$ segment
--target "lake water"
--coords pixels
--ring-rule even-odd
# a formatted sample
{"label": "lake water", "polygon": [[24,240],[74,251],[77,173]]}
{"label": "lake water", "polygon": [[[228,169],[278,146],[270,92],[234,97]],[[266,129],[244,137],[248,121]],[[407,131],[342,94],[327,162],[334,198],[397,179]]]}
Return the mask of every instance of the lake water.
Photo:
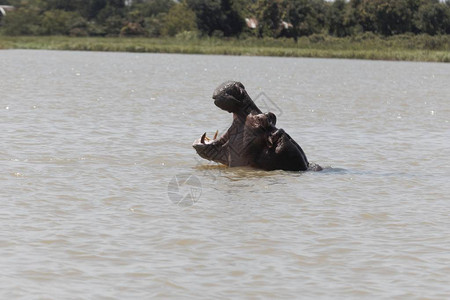
{"label": "lake water", "polygon": [[[407,298],[450,298],[450,64],[316,59],[149,54],[0,50],[0,200],[0,298],[103,299],[197,298],[210,299],[250,298]],[[206,131],[211,136],[216,130],[223,131],[231,122],[231,115],[214,106],[211,96],[216,86],[229,79],[241,81],[261,109],[277,113],[279,127],[284,129],[300,144],[310,160],[326,167],[322,172],[267,172],[243,168],[228,168],[200,159],[190,144]]]}

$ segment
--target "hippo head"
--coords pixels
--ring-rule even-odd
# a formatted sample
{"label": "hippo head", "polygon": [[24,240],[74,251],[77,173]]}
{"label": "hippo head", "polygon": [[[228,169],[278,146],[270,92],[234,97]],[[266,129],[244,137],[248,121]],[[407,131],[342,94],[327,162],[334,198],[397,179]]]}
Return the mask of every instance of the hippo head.
{"label": "hippo head", "polygon": [[233,121],[229,129],[220,137],[215,136],[211,139],[204,134],[193,143],[193,147],[202,158],[224,164],[231,167],[236,166],[248,166],[268,170],[307,170],[309,165],[307,158],[300,146],[282,129],[276,129],[276,117],[272,112],[262,113],[247,93],[242,83],[233,81],[228,81],[217,87],[213,94],[214,104],[220,108],[233,114]]}

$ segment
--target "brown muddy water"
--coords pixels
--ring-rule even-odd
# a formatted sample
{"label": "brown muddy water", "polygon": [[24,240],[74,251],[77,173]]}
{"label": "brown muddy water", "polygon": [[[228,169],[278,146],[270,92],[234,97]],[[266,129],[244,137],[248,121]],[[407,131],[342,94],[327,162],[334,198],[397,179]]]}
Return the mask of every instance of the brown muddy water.
{"label": "brown muddy water", "polygon": [[[0,200],[0,299],[124,299],[177,298],[226,299],[303,298],[450,299],[450,64],[317,59],[116,53],[0,50]],[[215,86],[229,79],[241,81],[262,110],[277,113],[279,127],[285,129],[302,147],[310,160],[326,167],[322,172],[267,172],[243,168],[225,168],[199,158],[190,144],[204,132],[224,131],[231,122],[231,116],[214,106],[211,97]]]}

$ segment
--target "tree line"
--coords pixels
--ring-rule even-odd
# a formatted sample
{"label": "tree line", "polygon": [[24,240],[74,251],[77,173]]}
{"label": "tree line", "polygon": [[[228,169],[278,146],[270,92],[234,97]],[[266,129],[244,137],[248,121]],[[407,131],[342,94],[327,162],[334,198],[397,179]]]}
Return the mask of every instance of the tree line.
{"label": "tree line", "polygon": [[193,32],[199,35],[221,37],[242,37],[251,36],[276,38],[281,37],[297,38],[314,34],[327,34],[339,37],[352,36],[367,32],[388,36],[407,33],[436,35],[450,34],[450,0],[441,1],[437,0],[337,0],[333,1],[319,0],[187,0],[179,1],[165,0],[3,0],[2,5],[13,5],[15,9],[0,18],[0,32],[7,35],[60,35],[83,36],[145,36],[149,37],[172,36],[186,32]]}

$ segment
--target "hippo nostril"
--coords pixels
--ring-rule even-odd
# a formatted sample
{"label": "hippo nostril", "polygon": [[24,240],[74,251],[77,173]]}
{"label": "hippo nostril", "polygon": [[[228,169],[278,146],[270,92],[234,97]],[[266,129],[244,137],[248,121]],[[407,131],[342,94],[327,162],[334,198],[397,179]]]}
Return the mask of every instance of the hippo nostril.
{"label": "hippo nostril", "polygon": [[240,87],[241,89],[245,90],[245,89],[244,85],[240,82],[236,82],[236,85]]}

